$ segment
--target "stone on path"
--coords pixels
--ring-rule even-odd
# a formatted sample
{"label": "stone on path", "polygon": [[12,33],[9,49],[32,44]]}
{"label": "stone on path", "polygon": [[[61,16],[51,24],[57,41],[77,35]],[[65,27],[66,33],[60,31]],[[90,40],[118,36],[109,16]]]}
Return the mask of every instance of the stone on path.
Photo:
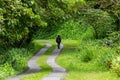
{"label": "stone on path", "polygon": [[46,44],[46,47],[42,48],[39,52],[28,61],[28,66],[29,68],[25,73],[18,75],[17,76],[6,79],[7,80],[19,80],[24,77],[31,73],[39,72],[41,68],[38,66],[36,62],[42,54],[43,54],[47,51],[50,46],[51,48],[51,44]]}
{"label": "stone on path", "polygon": [[51,66],[53,68],[53,72],[49,74],[49,75],[42,79],[43,80],[64,80],[64,76],[66,75],[66,69],[65,69],[60,66],[56,64],[55,60],[56,58],[59,54],[63,47],[63,45],[61,45],[61,49],[56,49],[54,50],[52,55],[47,59],[47,64]]}

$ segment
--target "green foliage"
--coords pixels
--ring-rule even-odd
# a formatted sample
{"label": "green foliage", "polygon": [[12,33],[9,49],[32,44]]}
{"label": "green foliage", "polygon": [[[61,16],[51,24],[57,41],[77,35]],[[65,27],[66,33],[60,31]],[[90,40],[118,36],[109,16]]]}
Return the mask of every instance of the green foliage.
{"label": "green foliage", "polygon": [[[31,44],[29,44],[29,46],[22,48],[11,48],[7,49],[5,48],[0,48],[1,51],[0,52],[1,55],[0,56],[1,61],[0,62],[1,62],[0,67],[0,79],[2,80],[9,76],[17,74],[22,72],[27,69],[27,62],[37,51],[38,53],[38,50],[44,46],[45,46],[45,45],[38,42],[34,40],[34,41],[31,42]],[[1,52],[2,51],[4,52]]]}
{"label": "green foliage", "polygon": [[[66,80],[82,80],[86,79],[91,80],[107,80],[105,79],[119,80],[120,78],[115,75],[117,74],[115,74],[111,71],[108,70],[111,69],[112,65],[113,64],[111,64],[114,58],[115,60],[117,55],[115,50],[113,49],[115,48],[111,48],[107,46],[102,45],[101,40],[99,41],[100,40],[95,41],[97,40],[92,41],[94,40],[87,40],[83,41],[79,44],[79,41],[76,41],[78,42],[76,43],[80,45],[79,46],[75,44],[68,40],[67,41],[63,41],[64,45],[64,47],[60,55],[57,60],[57,61],[61,66],[65,67],[68,71],[66,78]],[[119,63],[114,62],[117,64]],[[110,64],[108,63],[109,61],[110,63]]]}
{"label": "green foliage", "polygon": [[46,29],[47,28],[41,29],[40,28],[40,32],[39,30],[36,36],[35,37],[35,38],[40,39],[51,39],[55,38],[58,34],[61,35],[62,39],[93,39],[94,37],[94,31],[92,27],[80,20],[70,20],[66,21],[66,22],[55,25],[51,28],[49,30],[48,28]]}
{"label": "green foliage", "polygon": [[42,10],[38,12],[40,12],[40,17],[41,15],[42,19],[46,21],[48,25],[48,30],[50,28],[57,23],[63,22],[66,17],[64,16],[66,16],[64,11],[61,7],[60,9],[60,5],[62,8],[62,2],[57,0],[50,0],[52,1],[45,0],[43,2],[42,0],[38,1],[38,2],[41,7],[40,9]]}
{"label": "green foliage", "polygon": [[27,69],[27,62],[28,58],[29,58],[34,54],[32,52],[34,51],[28,51],[28,49],[26,48],[19,49],[17,48],[13,48],[11,49],[10,49],[6,51],[5,51],[1,49],[3,52],[2,54],[1,52],[0,59],[1,59],[0,64],[0,79],[2,80],[7,77],[13,75],[20,73]]}
{"label": "green foliage", "polygon": [[120,56],[117,56],[114,60],[113,58],[112,64],[112,68],[115,73],[119,76],[120,76],[120,66],[119,68],[120,64]]}
{"label": "green foliage", "polygon": [[0,17],[0,42],[1,42],[0,44],[6,45],[10,46],[9,45],[20,47],[22,46],[24,42],[26,42],[27,39],[31,39],[34,32],[35,31],[40,27],[38,26],[45,26],[46,24],[46,23],[42,21],[39,15],[38,15],[34,12],[33,11],[32,7],[34,4],[34,0],[30,1],[24,1],[26,2],[17,0],[12,1],[10,0],[9,1],[5,1],[1,0],[0,7],[0,12],[1,10]]}
{"label": "green foliage", "polygon": [[67,7],[66,8],[67,12],[70,12],[75,11],[79,8],[84,8],[84,7],[86,4],[85,0],[62,0],[63,3],[66,4]]}
{"label": "green foliage", "polygon": [[[40,31],[38,31],[37,38],[44,38],[46,39],[55,38],[57,34],[59,34],[65,39],[80,39],[81,37],[85,39],[86,37],[86,39],[93,38],[103,38],[107,36],[108,32],[111,32],[115,30],[116,26],[114,25],[115,21],[114,20],[108,13],[101,10],[90,9],[86,10],[81,10],[76,13],[75,12],[73,18],[68,18],[68,20],[64,20],[66,21],[60,23],[56,21],[55,22],[58,23],[54,25],[49,27],[40,29]],[[52,22],[54,22],[54,19],[53,20]],[[76,19],[75,19],[74,18],[78,18]],[[79,18],[81,19],[77,19]]]}
{"label": "green foliage", "polygon": [[78,12],[78,15],[75,17],[79,17],[78,16],[88,24],[90,24],[93,28],[95,33],[95,37],[97,38],[101,38],[105,37],[108,31],[113,31],[115,28],[114,22],[115,24],[115,22],[113,18],[111,17],[110,16],[108,13],[98,9],[99,10],[95,9],[97,10],[93,9],[90,9],[86,10]]}
{"label": "green foliage", "polygon": [[[105,70],[105,66],[108,70],[111,66],[112,59],[113,61],[113,70],[116,71],[118,70],[114,66],[118,65],[119,60],[115,65],[113,59],[115,55],[115,50],[111,47],[119,45],[118,44],[119,38],[119,31],[118,33],[120,22],[120,9],[119,11],[120,4],[119,6],[120,2],[119,0],[66,0],[0,0],[0,60],[1,58],[0,65],[1,63],[0,69],[2,76],[0,76],[2,78],[9,75],[16,73],[16,71],[21,71],[26,68],[26,60],[31,56],[43,45],[39,44],[39,41],[33,41],[29,46],[28,48],[22,46],[28,46],[27,43],[31,43],[29,42],[33,39],[31,38],[44,39],[51,39],[55,38],[58,34],[61,35],[62,39],[75,39],[79,40],[79,41],[78,45],[82,45],[78,48],[74,50],[76,51],[75,52],[71,52],[75,48],[69,48],[72,49],[69,53],[71,53],[68,58],[73,59],[68,61],[70,63],[65,65],[69,66],[73,69],[77,68],[78,71],[82,69],[83,68],[83,70],[93,70],[92,68],[96,68],[94,70],[96,70],[102,68],[101,70]],[[105,38],[105,42],[100,42],[103,43],[101,44],[106,43],[108,46],[104,45],[101,45],[97,42],[87,41],[88,40],[94,39],[96,38]],[[66,41],[68,47],[71,45],[72,41]],[[77,42],[73,41],[74,43],[72,44],[77,44]],[[7,48],[11,46],[14,46],[10,48]],[[48,27],[43,27],[43,26],[47,26]],[[20,48],[15,48],[15,47],[19,47]],[[77,63],[81,63],[82,64],[77,64]],[[110,43],[110,47],[109,45],[109,41]],[[116,43],[116,45],[112,44]],[[73,60],[76,58],[77,60]],[[76,61],[76,63],[72,62]],[[115,25],[116,23],[117,27]],[[85,68],[82,67],[84,67],[85,64]],[[100,66],[100,68],[97,67]],[[113,31],[116,30],[118,31]],[[37,36],[36,34],[37,31]],[[1,69],[4,68],[3,70]],[[4,69],[7,68],[6,70]]]}
{"label": "green foliage", "polygon": [[94,61],[91,63],[94,63],[94,66],[98,66],[104,69],[104,68],[109,69],[107,68],[111,68],[111,64],[108,64],[109,61],[111,63],[114,58],[116,55],[116,53],[114,49],[110,49],[110,48],[106,46],[107,47],[102,46],[101,43],[97,42],[99,41],[95,42],[97,41],[94,42],[90,41],[85,41],[87,42],[83,41],[80,45],[81,45],[78,50],[80,54],[78,55],[78,59],[79,58],[83,61],[85,61],[87,58],[87,61],[92,61],[90,60]]}
{"label": "green foliage", "polygon": [[[55,43],[53,44],[53,43],[49,42],[52,44],[54,45],[52,45],[53,46],[49,48],[46,53],[39,58],[37,62],[38,65],[42,68],[40,72],[34,74],[30,74],[30,75],[21,79],[22,80],[28,80],[32,79],[37,80],[42,80],[43,77],[48,75],[52,70],[52,69],[46,62],[46,61],[48,58],[52,53],[52,52],[55,48]],[[38,42],[43,42],[40,40],[38,40]],[[43,43],[45,41],[44,39]],[[48,42],[51,40],[47,41]]]}
{"label": "green foliage", "polygon": [[7,60],[9,64],[11,64],[14,69],[18,70],[22,70],[26,68],[27,64],[25,57],[30,53],[25,49],[24,48],[22,49],[12,48],[14,49],[9,49],[11,50],[7,51],[6,56],[7,54],[6,60]]}
{"label": "green foliage", "polygon": [[82,36],[81,39],[82,40],[94,39],[95,37],[95,33],[93,28],[92,27],[88,27],[86,31],[87,32],[85,32],[80,36]]}
{"label": "green foliage", "polygon": [[66,43],[66,42],[64,42],[63,40],[63,42],[66,46],[64,46],[65,50],[64,48],[63,51],[60,57],[59,58],[59,63],[63,65],[64,67],[68,69],[68,71],[89,71],[87,72],[92,71],[105,71],[111,68],[111,64],[108,64],[109,61],[111,63],[114,58],[116,57],[116,53],[114,49],[110,49],[112,48],[106,46],[102,46],[102,44],[97,41],[87,40],[82,41],[79,45],[79,41],[78,40],[79,47],[78,45],[74,47],[72,46],[75,45],[71,42],[67,42],[67,43],[72,44],[67,46]]}
{"label": "green foliage", "polygon": [[[104,11],[107,11],[111,16],[115,18],[116,24],[117,25],[116,29],[119,30],[120,30],[119,25],[120,27],[120,9],[119,11],[120,4],[120,0],[93,0],[95,1],[91,0],[93,1],[88,1],[88,4],[90,8],[91,7],[92,7],[96,9],[100,9]],[[89,4],[89,3],[91,3],[93,4]]]}
{"label": "green foliage", "polygon": [[[9,76],[17,74],[22,72],[27,69],[27,61],[29,57],[30,59],[30,54],[31,50],[30,53],[27,48],[17,49],[19,48],[12,48],[6,51],[4,51],[4,56],[3,53],[0,57],[2,60],[1,59],[0,70],[0,79],[2,80],[8,77]],[[31,54],[33,54],[32,52]]]}
{"label": "green foliage", "polygon": [[119,32],[111,32],[113,33],[109,33],[107,39],[109,42],[113,43],[117,43],[118,45],[119,41],[119,34],[120,36]]}
{"label": "green foliage", "polygon": [[[47,16],[45,18],[48,23],[50,27],[56,24],[57,23],[63,22],[64,20],[64,18],[65,14],[63,10],[57,7],[52,6],[48,6],[51,8],[49,8],[50,10],[47,14]],[[48,28],[49,30],[49,27]]]}
{"label": "green foliage", "polygon": [[[56,34],[57,30],[58,32],[60,28],[64,28],[61,26],[67,26],[63,24],[68,24],[65,22],[69,22],[68,26],[72,29],[70,26],[71,26],[71,22],[70,24],[69,21],[72,17],[72,19],[75,18],[81,20],[74,23],[71,20],[72,24],[72,25],[77,24],[77,22],[83,23],[78,25],[87,27],[86,26],[87,23],[87,26],[92,26],[94,30],[94,34],[96,38],[102,38],[106,36],[106,32],[112,30],[116,27],[112,24],[115,24],[115,20],[110,17],[109,13],[108,13],[105,11],[97,9],[93,9],[92,6],[90,9],[86,9],[87,5],[89,5],[88,3],[94,2],[94,1],[76,0],[70,0],[72,1],[66,0],[50,0],[52,1],[44,0],[45,1],[39,0],[27,0],[29,1],[21,0],[22,1],[17,0],[11,1],[12,0],[8,1],[1,0],[0,3],[0,41],[1,45],[8,46],[10,45],[20,47],[25,43],[27,42],[29,43],[34,34],[39,30],[40,34],[41,33],[43,32],[43,36],[42,34],[40,36],[48,37],[48,36],[52,35],[55,37],[53,34]],[[111,9],[113,9],[117,12],[116,15],[118,18],[119,11],[116,11],[118,6],[114,6],[116,7]],[[74,28],[75,30],[72,32],[73,34],[78,33],[80,32],[76,30],[77,29],[80,30],[78,28]],[[40,26],[48,26],[47,28],[43,29],[40,28]],[[45,34],[44,31],[47,33],[50,33],[50,35]],[[65,34],[67,39],[69,37],[71,37]],[[103,2],[105,1],[99,0]],[[71,34],[69,35],[73,36]],[[60,33],[63,31],[59,32]],[[75,36],[78,37],[80,36]],[[113,5],[112,7],[114,7]],[[68,29],[67,31],[69,31]],[[99,4],[99,1],[98,2]]]}
{"label": "green foliage", "polygon": [[13,75],[17,73],[12,67],[9,63],[5,63],[1,65],[0,66],[0,79],[3,80],[7,77],[11,75]]}
{"label": "green foliage", "polygon": [[91,51],[87,49],[86,49],[83,51],[82,52],[80,57],[81,61],[86,62],[88,62],[92,60],[93,59],[93,55],[92,51]]}

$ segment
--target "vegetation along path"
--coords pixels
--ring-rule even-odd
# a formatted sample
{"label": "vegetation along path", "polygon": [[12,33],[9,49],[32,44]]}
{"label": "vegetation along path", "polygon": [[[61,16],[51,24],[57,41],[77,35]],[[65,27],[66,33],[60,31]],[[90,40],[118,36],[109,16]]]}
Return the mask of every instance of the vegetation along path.
{"label": "vegetation along path", "polygon": [[66,69],[63,68],[56,64],[55,60],[56,58],[59,54],[63,47],[63,45],[61,45],[61,49],[56,49],[54,50],[52,55],[47,59],[47,64],[51,66],[53,68],[53,72],[49,74],[49,75],[42,79],[43,80],[59,80],[63,79],[66,73]]}
{"label": "vegetation along path", "polygon": [[32,73],[38,72],[41,68],[36,64],[36,62],[41,55],[45,53],[48,49],[50,46],[51,48],[51,44],[46,44],[46,47],[42,48],[36,55],[31,58],[28,62],[29,69],[24,73],[17,76],[6,79],[7,80],[19,80],[23,77],[24,77],[29,74]]}

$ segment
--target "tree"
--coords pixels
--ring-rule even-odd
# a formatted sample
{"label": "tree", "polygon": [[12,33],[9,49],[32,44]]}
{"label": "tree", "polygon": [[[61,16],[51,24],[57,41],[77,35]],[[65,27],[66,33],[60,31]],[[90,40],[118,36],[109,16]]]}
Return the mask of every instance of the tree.
{"label": "tree", "polygon": [[120,0],[96,0],[92,1],[86,0],[90,3],[91,1],[91,4],[89,4],[89,8],[90,7],[97,9],[100,9],[104,11],[106,11],[112,15],[110,16],[113,16],[115,18],[117,27],[116,30],[120,30],[119,25],[120,27]]}
{"label": "tree", "polygon": [[4,0],[1,0],[0,3],[0,11],[1,9],[0,15],[1,19],[0,20],[0,42],[1,42],[0,44],[8,46],[6,45],[8,45],[20,47],[22,46],[24,42],[30,42],[32,37],[33,36],[35,31],[41,26],[46,26],[46,23],[42,20],[41,19],[39,15],[37,14],[39,13],[35,13],[34,7],[36,2],[33,0],[27,0],[29,1],[23,0],[6,0],[8,1]]}
{"label": "tree", "polygon": [[86,23],[91,25],[93,28],[95,32],[95,38],[104,38],[106,36],[107,32],[112,31],[116,28],[115,27],[114,22],[115,22],[113,18],[108,14],[110,13],[97,9],[88,9],[84,10],[78,12],[80,13],[76,16],[78,17],[82,20],[86,22]]}

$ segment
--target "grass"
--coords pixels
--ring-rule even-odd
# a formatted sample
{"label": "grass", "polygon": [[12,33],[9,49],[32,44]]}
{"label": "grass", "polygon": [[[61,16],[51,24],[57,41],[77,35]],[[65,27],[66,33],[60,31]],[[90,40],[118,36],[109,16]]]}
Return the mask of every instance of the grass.
{"label": "grass", "polygon": [[[111,69],[112,68],[107,68],[111,65],[107,65],[106,62],[108,61],[112,61],[114,57],[115,59],[116,54],[115,53],[115,49],[107,46],[102,43],[101,41],[91,40],[62,40],[62,42],[64,45],[64,47],[60,55],[57,59],[57,63],[66,68],[68,71],[66,78],[66,80],[120,80],[120,77],[117,76]],[[34,52],[38,50],[42,46],[46,46],[43,44],[47,43],[51,43],[53,45],[44,55],[40,57],[37,63],[42,69],[41,71],[37,73],[31,74],[21,79],[22,80],[40,80],[47,75],[52,71],[51,67],[47,65],[46,61],[49,56],[55,48],[55,39],[50,39],[52,40],[35,40],[33,41],[35,49],[31,50],[31,52]],[[14,68],[6,68],[11,70]],[[29,57],[33,55],[31,53]],[[9,66],[7,63],[6,65],[9,67]],[[30,49],[32,49],[31,47]],[[4,68],[3,70],[5,70]]]}
{"label": "grass", "polygon": [[74,71],[70,71],[67,76],[66,80],[120,80],[120,78],[115,75],[117,74],[113,74],[110,72],[94,72],[96,71],[92,72],[84,72]]}
{"label": "grass", "polygon": [[[80,44],[79,41],[74,41],[76,40],[72,41],[70,39],[70,43],[69,41],[63,42],[64,43],[64,47],[61,54],[58,58],[57,61],[61,66],[65,67],[68,71],[67,75],[66,80],[120,80],[120,77],[119,77],[111,70],[106,67],[110,65],[106,65],[106,61],[108,60],[112,60],[114,57],[115,53],[114,49],[110,49],[112,48],[106,46],[102,46],[102,45],[95,41],[91,41],[87,40],[88,41],[82,41]],[[83,59],[88,59],[88,61],[84,61]],[[91,55],[91,60],[90,58]],[[77,43],[74,43],[75,42]],[[71,45],[68,45],[69,44]]]}
{"label": "grass", "polygon": [[5,51],[4,52],[3,54],[5,55],[1,57],[4,62],[4,64],[3,62],[0,66],[0,80],[3,80],[8,77],[16,75],[20,73],[21,73],[27,69],[27,61],[40,49],[45,46],[44,44],[40,43],[36,42],[38,41],[33,41],[29,46],[21,48],[11,48]]}
{"label": "grass", "polygon": [[[41,71],[37,73],[31,74],[21,79],[22,80],[40,80],[44,77],[48,75],[52,70],[52,69],[46,62],[47,58],[51,55],[52,51],[54,50],[56,46],[55,47],[55,42],[52,38],[51,40],[36,40],[36,42],[41,43],[51,43],[53,46],[50,48],[48,50],[45,54],[41,56],[37,62],[38,64],[42,69]],[[67,42],[69,42],[73,43],[77,45],[77,41],[75,40],[70,40],[72,41],[68,40],[64,40],[62,41],[66,43],[66,46],[71,46],[69,45],[73,46]],[[74,45],[73,47],[75,47]]]}
{"label": "grass", "polygon": [[50,48],[48,50],[45,54],[41,56],[37,62],[40,67],[42,68],[40,72],[32,74],[29,75],[21,79],[22,80],[40,80],[44,77],[48,75],[52,70],[52,69],[46,62],[47,58],[51,55],[53,50],[55,49],[55,45],[53,41],[54,40],[36,40],[37,42],[44,43],[48,43],[48,42],[52,44],[53,46]]}

